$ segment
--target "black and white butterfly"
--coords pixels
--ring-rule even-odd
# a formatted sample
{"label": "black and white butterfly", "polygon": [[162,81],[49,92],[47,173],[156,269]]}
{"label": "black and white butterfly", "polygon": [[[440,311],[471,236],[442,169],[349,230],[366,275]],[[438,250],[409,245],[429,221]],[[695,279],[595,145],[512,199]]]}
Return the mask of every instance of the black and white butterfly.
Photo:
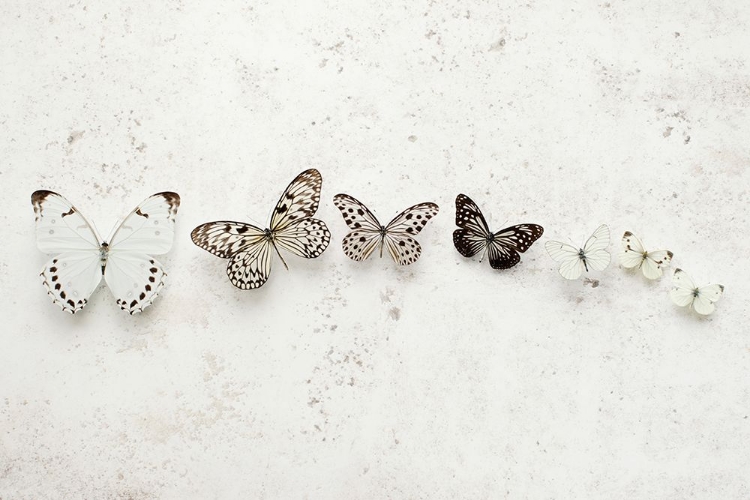
{"label": "black and white butterfly", "polygon": [[221,258],[229,259],[226,272],[232,284],[243,290],[259,288],[267,281],[271,270],[272,248],[278,255],[284,265],[288,269],[287,265],[278,248],[282,248],[304,258],[316,258],[324,252],[330,241],[330,233],[325,223],[312,217],[318,209],[322,182],[322,177],[316,169],[310,169],[301,173],[289,184],[276,205],[272,214],[269,228],[263,229],[247,223],[227,221],[208,222],[197,227],[191,232],[191,238],[196,245]]}
{"label": "black and white butterfly", "polygon": [[44,285],[53,302],[69,313],[74,314],[83,308],[103,277],[121,309],[133,314],[140,312],[152,303],[163,286],[166,274],[161,264],[151,256],[168,253],[173,243],[175,219],[181,198],[173,191],[154,194],[133,210],[114,231],[108,241],[103,241],[92,226],[70,202],[60,195],[51,191],[40,190],[34,192],[31,197],[36,219],[37,246],[41,251],[55,255],[44,267],[40,274]]}
{"label": "black and white butterfly", "polygon": [[640,268],[644,276],[649,279],[656,279],[662,276],[662,266],[667,266],[673,257],[673,253],[668,250],[664,250],[646,251],[641,241],[631,231],[626,231],[623,236],[622,240],[623,248],[620,257],[621,264],[626,268]]}
{"label": "black and white butterfly", "polygon": [[552,259],[560,263],[559,272],[563,277],[569,280],[574,280],[579,278],[585,269],[588,273],[589,268],[600,271],[606,268],[610,264],[611,256],[606,250],[610,242],[610,231],[607,225],[603,224],[595,230],[591,237],[587,240],[583,247],[578,249],[571,245],[557,241],[549,241],[545,242],[545,248]]}
{"label": "black and white butterfly", "polygon": [[675,304],[682,307],[691,306],[698,314],[705,315],[711,314],[715,308],[714,303],[718,301],[723,293],[725,286],[718,284],[712,284],[699,287],[695,285],[694,281],[682,270],[678,268],[674,270],[673,281],[673,285],[670,291],[670,297]]}
{"label": "black and white butterfly", "polygon": [[535,224],[520,224],[511,226],[494,233],[491,232],[480,209],[469,197],[463,194],[459,194],[456,199],[456,225],[460,227],[454,231],[453,238],[454,246],[460,254],[466,257],[471,257],[482,251],[482,259],[486,253],[489,257],[490,266],[495,269],[509,269],[520,262],[520,253],[527,251],[534,242],[543,234],[544,230],[542,226]]}
{"label": "black and white butterfly", "polygon": [[343,238],[342,245],[345,255],[356,261],[363,261],[379,246],[381,258],[383,253],[383,248],[386,247],[394,261],[400,265],[408,265],[414,263],[421,255],[421,246],[414,238],[425,226],[429,220],[437,214],[440,208],[434,203],[421,203],[408,208],[392,219],[387,225],[383,226],[366,206],[351,196],[344,194],[337,194],[333,200],[335,205],[341,212],[347,225],[353,230]]}

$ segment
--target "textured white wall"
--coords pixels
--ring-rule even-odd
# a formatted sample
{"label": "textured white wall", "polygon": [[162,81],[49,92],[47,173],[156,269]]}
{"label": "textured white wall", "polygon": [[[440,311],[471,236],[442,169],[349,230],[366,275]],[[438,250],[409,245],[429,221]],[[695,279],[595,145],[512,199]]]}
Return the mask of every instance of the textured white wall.
{"label": "textured white wall", "polygon": [[[750,6],[736,1],[486,2],[365,1],[255,2],[12,2],[0,5],[0,146],[2,331],[0,341],[0,496],[6,498],[718,498],[750,498],[750,343],[748,332],[747,204],[750,181]],[[50,303],[36,275],[47,257],[36,250],[30,192],[42,187],[63,193],[106,234],[115,221],[151,193],[169,188],[182,194],[175,248],[165,259],[170,281],[153,307],[135,318],[120,312],[106,288],[99,289],[83,313],[70,318]],[[236,291],[224,276],[223,262],[192,245],[188,232],[201,222],[225,218],[265,223],[280,192],[297,173],[313,166],[323,173],[323,202],[317,215],[328,222],[335,239],[319,260],[289,259],[289,273],[277,264],[267,285],[255,292]],[[675,262],[701,282],[722,282],[727,289],[713,316],[704,319],[674,306],[668,298],[669,276],[654,284],[616,265],[593,275],[601,285],[562,281],[542,245],[548,238],[581,241],[603,221],[611,225],[616,253],[623,230],[632,230],[651,247],[671,248]],[[399,270],[386,258],[358,264],[345,258],[339,244],[347,229],[330,199],[344,191],[366,202],[384,221],[413,202],[437,201],[442,211],[419,236],[425,250],[419,263]],[[540,222],[547,232],[514,269],[502,273],[460,256],[452,247],[453,201],[459,191],[474,197],[496,230],[504,223]]]}

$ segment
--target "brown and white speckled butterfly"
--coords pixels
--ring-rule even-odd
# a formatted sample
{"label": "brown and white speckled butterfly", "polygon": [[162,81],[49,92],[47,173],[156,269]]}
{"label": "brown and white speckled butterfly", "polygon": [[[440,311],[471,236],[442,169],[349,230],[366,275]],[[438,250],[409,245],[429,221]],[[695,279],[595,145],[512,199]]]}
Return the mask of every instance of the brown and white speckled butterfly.
{"label": "brown and white speckled butterfly", "polygon": [[353,230],[343,238],[342,245],[345,255],[356,261],[363,261],[379,246],[381,258],[383,253],[383,247],[386,247],[394,261],[400,265],[408,265],[414,263],[421,255],[421,246],[414,238],[425,226],[429,220],[437,214],[439,209],[436,204],[428,202],[418,204],[408,208],[396,216],[385,226],[381,224],[368,208],[364,206],[361,202],[346,194],[337,194],[334,198],[334,204],[341,212],[347,225]]}
{"label": "brown and white speckled butterfly", "polygon": [[196,245],[221,258],[229,259],[226,272],[232,284],[243,290],[259,288],[267,281],[271,270],[272,254],[271,247],[276,252],[284,265],[288,269],[286,262],[279,251],[279,247],[305,258],[316,258],[324,252],[330,241],[330,233],[324,221],[312,218],[319,206],[322,178],[320,173],[315,169],[310,169],[301,173],[289,184],[276,205],[272,214],[269,228],[263,229],[247,223],[227,221],[208,222],[197,227],[191,233],[192,240]]}
{"label": "brown and white speckled butterfly", "polygon": [[530,247],[543,233],[544,229],[540,225],[527,223],[511,226],[494,233],[490,231],[481,211],[475,203],[467,196],[463,194],[459,194],[456,199],[456,225],[460,227],[454,231],[453,236],[454,246],[460,254],[466,257],[471,257],[482,251],[482,259],[485,253],[488,254],[491,267],[495,269],[509,269],[520,262],[520,253],[527,251]]}
{"label": "brown and white speckled butterfly", "polygon": [[56,255],[45,266],[40,274],[48,294],[62,310],[72,314],[81,310],[104,277],[120,308],[132,314],[140,312],[151,304],[164,284],[165,272],[162,265],[151,256],[169,252],[173,243],[175,219],[181,198],[174,192],[155,193],[132,211],[114,231],[108,241],[103,241],[82,214],[64,197],[51,191],[39,190],[32,194],[31,199],[36,218],[37,245],[41,251]]}

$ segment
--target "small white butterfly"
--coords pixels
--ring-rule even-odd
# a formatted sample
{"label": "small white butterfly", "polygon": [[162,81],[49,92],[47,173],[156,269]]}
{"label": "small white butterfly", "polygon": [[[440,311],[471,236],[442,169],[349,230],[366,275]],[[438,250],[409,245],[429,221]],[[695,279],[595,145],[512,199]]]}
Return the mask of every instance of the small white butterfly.
{"label": "small white butterfly", "polygon": [[701,287],[697,287],[691,278],[682,270],[678,268],[674,270],[673,281],[673,286],[670,292],[670,297],[675,304],[682,307],[691,306],[698,314],[707,315],[713,312],[715,308],[714,303],[719,300],[724,290],[724,286],[717,284],[706,285]]}
{"label": "small white butterfly", "polygon": [[161,264],[150,256],[168,253],[173,243],[175,217],[180,203],[180,197],[174,192],[162,192],[149,197],[127,216],[107,241],[102,241],[94,229],[73,205],[59,194],[44,189],[33,193],[31,199],[36,218],[37,245],[41,251],[56,255],[46,263],[40,274],[48,294],[63,311],[73,314],[81,310],[104,277],[120,308],[132,314],[140,312],[151,304],[164,284],[165,273]]}
{"label": "small white butterfly", "polygon": [[610,264],[611,256],[606,250],[610,242],[610,232],[608,226],[604,224],[598,227],[582,248],[577,249],[571,245],[556,241],[549,241],[545,242],[545,248],[552,259],[561,263],[559,272],[565,279],[574,280],[579,278],[584,270],[589,271],[589,268],[599,271],[603,270]]}
{"label": "small white butterfly", "polygon": [[408,265],[414,263],[421,255],[421,246],[414,238],[425,226],[429,220],[437,214],[439,209],[436,204],[429,202],[422,203],[409,207],[395,217],[386,225],[382,225],[370,210],[359,201],[347,194],[338,194],[334,196],[334,204],[340,211],[346,223],[352,230],[343,238],[342,245],[345,254],[353,260],[361,261],[367,258],[379,246],[381,258],[383,253],[383,247],[386,247],[394,261],[400,265]]}
{"label": "small white butterfly", "polygon": [[632,268],[639,267],[646,278],[651,279],[656,279],[662,276],[662,271],[661,267],[669,264],[673,256],[672,252],[668,250],[646,251],[641,241],[630,231],[626,231],[622,237],[623,249],[620,255],[621,264],[626,268]]}

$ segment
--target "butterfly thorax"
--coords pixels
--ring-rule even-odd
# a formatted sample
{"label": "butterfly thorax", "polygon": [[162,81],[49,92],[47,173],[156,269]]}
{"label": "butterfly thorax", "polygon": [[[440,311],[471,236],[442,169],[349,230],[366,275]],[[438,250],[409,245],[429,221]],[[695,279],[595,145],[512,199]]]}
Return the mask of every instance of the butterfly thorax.
{"label": "butterfly thorax", "polygon": [[489,233],[486,238],[487,245],[488,244],[490,244],[494,242],[495,240],[495,236],[493,233]]}
{"label": "butterfly thorax", "polygon": [[102,242],[100,246],[100,256],[99,254],[100,261],[100,265],[102,269],[102,273],[103,272],[106,266],[108,255],[109,250],[109,246],[107,242]]}
{"label": "butterfly thorax", "polygon": [[273,241],[275,237],[273,230],[272,232],[269,228],[265,228],[267,229],[264,229],[264,236],[266,240],[268,240]]}

